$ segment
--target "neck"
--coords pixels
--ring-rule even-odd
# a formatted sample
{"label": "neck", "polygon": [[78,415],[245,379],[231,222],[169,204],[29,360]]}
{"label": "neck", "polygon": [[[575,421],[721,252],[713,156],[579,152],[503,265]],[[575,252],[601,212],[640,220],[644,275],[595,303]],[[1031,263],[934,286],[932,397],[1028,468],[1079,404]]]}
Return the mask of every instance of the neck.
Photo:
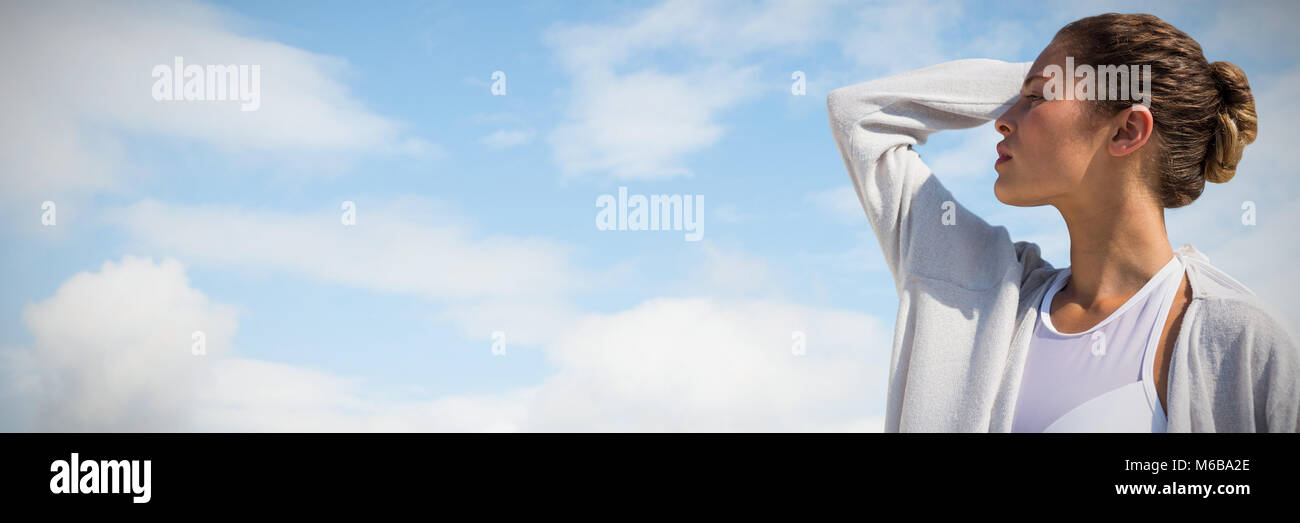
{"label": "neck", "polygon": [[1121,198],[1112,204],[1069,207],[1058,206],[1066,223],[1070,237],[1071,276],[1067,285],[1073,301],[1087,308],[1113,297],[1127,297],[1133,295],[1174,257],[1165,226],[1163,209],[1153,201],[1142,198]]}

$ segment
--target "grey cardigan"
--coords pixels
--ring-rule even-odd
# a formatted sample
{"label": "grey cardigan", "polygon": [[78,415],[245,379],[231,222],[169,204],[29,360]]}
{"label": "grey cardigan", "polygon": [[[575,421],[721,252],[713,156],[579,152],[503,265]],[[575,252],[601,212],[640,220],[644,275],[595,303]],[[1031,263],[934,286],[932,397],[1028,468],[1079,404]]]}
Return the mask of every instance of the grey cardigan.
{"label": "grey cardigan", "polygon": [[[832,133],[894,279],[899,298],[888,382],[885,432],[1010,432],[1036,309],[1058,270],[1041,258],[1038,244],[1011,240],[1004,226],[992,226],[958,203],[912,148],[937,130],[972,128],[995,118],[1014,103],[1031,64],[985,59],[962,59],[836,89],[826,98]],[[1287,324],[1249,289],[1209,263],[1208,258],[1187,243],[1174,251],[1185,265],[1193,295],[1177,337],[1168,373],[1167,432],[1300,432],[1300,354]]]}

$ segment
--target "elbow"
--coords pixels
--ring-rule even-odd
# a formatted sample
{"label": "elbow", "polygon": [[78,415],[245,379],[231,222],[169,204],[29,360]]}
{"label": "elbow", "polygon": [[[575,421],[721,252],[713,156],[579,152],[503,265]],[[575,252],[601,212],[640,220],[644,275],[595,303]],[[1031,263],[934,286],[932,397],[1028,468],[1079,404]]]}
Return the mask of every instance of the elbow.
{"label": "elbow", "polygon": [[827,112],[832,129],[837,132],[842,132],[846,127],[845,122],[849,121],[851,112],[849,94],[844,88],[838,88],[830,92],[827,96],[826,102]]}
{"label": "elbow", "polygon": [[845,93],[844,88],[838,88],[829,92],[827,96],[826,103],[828,114],[834,117],[840,112],[845,105],[844,103]]}

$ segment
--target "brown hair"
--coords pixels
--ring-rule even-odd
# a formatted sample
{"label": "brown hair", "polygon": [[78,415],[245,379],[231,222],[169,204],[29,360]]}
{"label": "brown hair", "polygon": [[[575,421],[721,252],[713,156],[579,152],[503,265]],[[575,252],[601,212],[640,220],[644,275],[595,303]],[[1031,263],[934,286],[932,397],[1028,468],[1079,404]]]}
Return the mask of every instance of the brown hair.
{"label": "brown hair", "polygon": [[[1158,179],[1156,193],[1165,208],[1183,207],[1202,195],[1206,181],[1224,183],[1232,179],[1245,146],[1257,137],[1257,118],[1252,94],[1244,72],[1234,64],[1220,61],[1209,63],[1204,57],[1200,45],[1185,33],[1153,15],[1107,13],[1077,20],[1062,27],[1057,34],[1058,41],[1077,63],[1097,65],[1151,65],[1151,111],[1154,120]],[[1090,104],[1094,116],[1109,116],[1132,106],[1132,101],[1098,99]]]}

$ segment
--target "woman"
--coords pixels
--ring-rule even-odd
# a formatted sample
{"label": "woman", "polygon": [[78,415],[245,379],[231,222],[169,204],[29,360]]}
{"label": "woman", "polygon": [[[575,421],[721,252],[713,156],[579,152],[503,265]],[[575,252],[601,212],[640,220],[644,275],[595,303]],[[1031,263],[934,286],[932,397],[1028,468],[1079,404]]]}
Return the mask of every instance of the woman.
{"label": "woman", "polygon": [[[893,275],[900,298],[889,378],[886,431],[1091,432],[1295,432],[1300,429],[1300,353],[1284,324],[1250,290],[1214,266],[1191,245],[1170,248],[1162,209],[1187,205],[1200,195],[1206,182],[1230,181],[1243,149],[1257,136],[1256,115],[1245,73],[1228,62],[1207,63],[1197,42],[1153,15],[1111,13],[1078,20],[1063,27],[1032,64],[983,59],[957,60],[834,90],[827,101],[834,138]],[[1070,235],[1070,266],[1059,270],[1041,258],[1037,244],[1010,240],[1005,227],[990,225],[958,204],[912,149],[937,130],[969,128],[993,119],[1001,136],[994,193],[1001,202],[1017,206],[1053,205],[1061,212]],[[1093,90],[1063,91],[1045,77],[1070,65],[1150,65],[1149,106],[1136,99],[1143,85],[1134,80],[1128,99],[1081,99]],[[1066,71],[1065,90],[1073,86]]]}

